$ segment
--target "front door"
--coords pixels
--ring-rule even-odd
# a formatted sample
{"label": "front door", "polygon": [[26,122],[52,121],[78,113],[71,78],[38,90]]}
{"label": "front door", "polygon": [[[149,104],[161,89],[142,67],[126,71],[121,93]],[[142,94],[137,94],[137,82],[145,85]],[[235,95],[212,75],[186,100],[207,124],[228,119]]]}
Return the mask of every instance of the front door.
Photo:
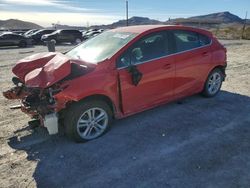
{"label": "front door", "polygon": [[3,46],[12,45],[13,45],[13,38],[12,40],[13,36],[12,35],[6,34],[2,36],[1,39],[1,43]]}
{"label": "front door", "polygon": [[[136,112],[141,111],[154,106],[164,101],[170,100],[173,96],[173,83],[175,75],[175,69],[174,58],[167,55],[170,53],[168,41],[166,32],[158,32],[144,37],[135,43],[119,58],[117,63],[119,75],[121,97],[122,101],[122,109],[125,114],[132,114]],[[133,71],[137,77],[137,83],[133,82]]]}

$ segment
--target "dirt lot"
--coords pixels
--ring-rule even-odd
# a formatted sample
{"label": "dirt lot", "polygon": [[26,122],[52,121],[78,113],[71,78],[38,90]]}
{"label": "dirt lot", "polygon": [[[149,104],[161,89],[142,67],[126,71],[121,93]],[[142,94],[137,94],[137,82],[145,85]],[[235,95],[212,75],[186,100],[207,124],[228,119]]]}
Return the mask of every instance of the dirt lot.
{"label": "dirt lot", "polygon": [[[76,144],[61,136],[49,136],[44,129],[40,128],[33,129],[27,126],[29,118],[21,112],[9,110],[8,106],[17,103],[5,100],[0,94],[0,187],[108,187],[166,187],[173,188],[177,187],[218,188],[224,187],[231,188],[250,188],[250,58],[250,41],[222,41],[228,49],[228,60],[227,79],[223,86],[222,91],[216,98],[208,99],[203,98],[199,95],[187,98],[179,103],[171,103],[115,122],[110,132],[101,138],[85,144]],[[16,60],[36,52],[45,51],[45,46],[22,49],[0,49],[0,84],[1,92],[11,86],[11,68]],[[61,46],[56,49],[63,52],[72,46]]]}

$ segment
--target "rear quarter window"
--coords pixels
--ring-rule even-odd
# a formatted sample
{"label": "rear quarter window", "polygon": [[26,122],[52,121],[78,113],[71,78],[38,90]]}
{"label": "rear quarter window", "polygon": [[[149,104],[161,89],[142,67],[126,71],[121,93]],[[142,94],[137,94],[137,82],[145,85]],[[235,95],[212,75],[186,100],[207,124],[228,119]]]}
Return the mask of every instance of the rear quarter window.
{"label": "rear quarter window", "polygon": [[200,45],[203,46],[207,45],[211,43],[211,39],[207,36],[202,34],[199,34],[199,37]]}
{"label": "rear quarter window", "polygon": [[173,34],[175,39],[176,47],[176,51],[179,52],[180,52],[193,49],[199,47],[200,47],[199,34],[195,32],[182,30],[175,30],[177,31],[173,31]]}
{"label": "rear quarter window", "polygon": [[173,30],[174,41],[175,39],[176,52],[180,52],[189,50],[193,49],[207,45],[208,45],[211,43],[211,39],[207,36],[196,32],[184,30],[175,30],[174,32]]}

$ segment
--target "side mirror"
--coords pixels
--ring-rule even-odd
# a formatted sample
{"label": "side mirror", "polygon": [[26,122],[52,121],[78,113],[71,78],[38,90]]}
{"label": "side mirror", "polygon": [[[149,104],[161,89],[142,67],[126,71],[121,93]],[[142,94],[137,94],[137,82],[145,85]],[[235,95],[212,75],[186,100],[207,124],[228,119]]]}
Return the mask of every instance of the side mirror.
{"label": "side mirror", "polygon": [[137,68],[135,65],[132,65],[128,67],[128,71],[131,75],[132,77],[132,81],[133,85],[137,86],[141,80],[143,75]]}

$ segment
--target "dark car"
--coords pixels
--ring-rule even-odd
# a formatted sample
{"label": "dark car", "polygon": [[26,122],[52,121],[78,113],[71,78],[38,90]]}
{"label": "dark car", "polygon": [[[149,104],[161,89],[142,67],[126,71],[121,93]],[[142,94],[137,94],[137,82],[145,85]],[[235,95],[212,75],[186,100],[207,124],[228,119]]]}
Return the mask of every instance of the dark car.
{"label": "dark car", "polygon": [[34,33],[33,32],[30,36],[29,34],[28,37],[32,38],[35,45],[36,44],[40,44],[41,42],[41,37],[46,34],[49,34],[55,31],[56,30],[46,29],[42,29],[44,30],[39,30]]}
{"label": "dark car", "polygon": [[32,44],[32,39],[22,36],[18,34],[7,32],[9,33],[6,33],[0,34],[0,46],[13,46],[26,47],[28,45]]}
{"label": "dark car", "polygon": [[57,43],[59,43],[69,42],[73,44],[78,44],[82,42],[82,33],[78,30],[58,30],[50,34],[43,35],[41,39],[43,42],[50,41],[54,41],[55,45]]}
{"label": "dark car", "polygon": [[32,29],[27,31],[22,35],[27,36],[28,36],[36,32],[37,31],[39,30],[37,29]]}

